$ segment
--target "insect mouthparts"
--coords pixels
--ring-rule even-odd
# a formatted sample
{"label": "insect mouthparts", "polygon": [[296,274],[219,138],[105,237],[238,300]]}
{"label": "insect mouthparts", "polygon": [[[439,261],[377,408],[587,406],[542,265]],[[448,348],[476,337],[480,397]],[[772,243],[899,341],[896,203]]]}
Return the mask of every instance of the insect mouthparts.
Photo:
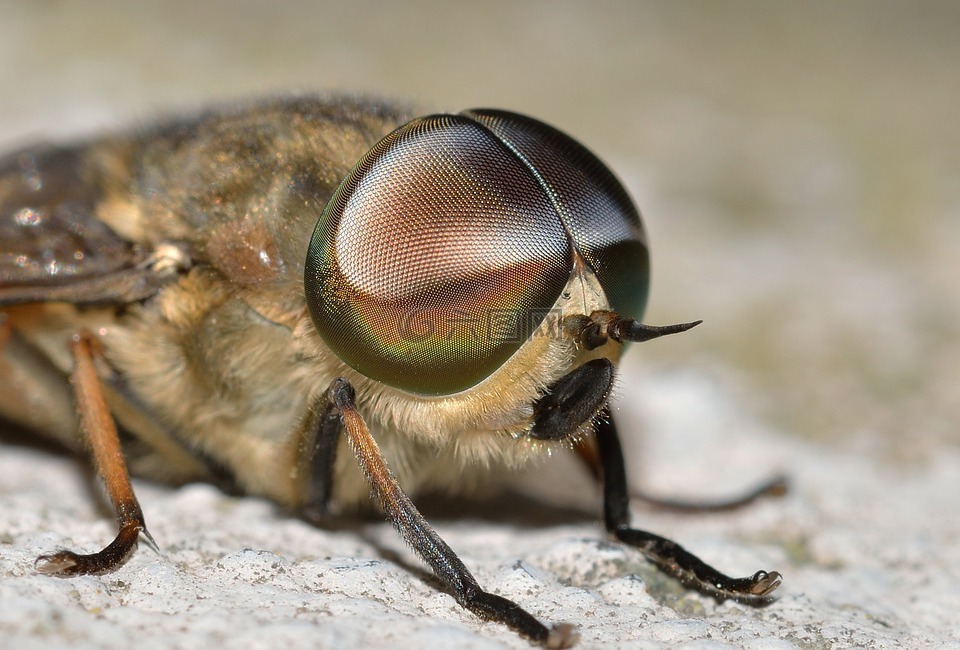
{"label": "insect mouthparts", "polygon": [[609,359],[603,358],[589,361],[578,367],[549,386],[546,393],[534,404],[534,423],[530,431],[529,437],[539,440],[559,440],[567,438],[579,432],[582,426],[592,420],[607,401],[614,379],[614,365]]}

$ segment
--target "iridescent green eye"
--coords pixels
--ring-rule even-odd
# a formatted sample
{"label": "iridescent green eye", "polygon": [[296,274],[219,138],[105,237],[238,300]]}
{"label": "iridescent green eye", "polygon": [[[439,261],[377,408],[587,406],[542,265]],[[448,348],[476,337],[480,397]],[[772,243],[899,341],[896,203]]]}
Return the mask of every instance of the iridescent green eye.
{"label": "iridescent green eye", "polygon": [[324,341],[343,361],[366,376],[411,393],[437,395],[460,392],[484,380],[519,349],[557,301],[579,257],[595,270],[615,310],[639,319],[645,303],[648,283],[647,249],[639,214],[619,182],[595,156],[564,134],[531,118],[495,110],[470,110],[457,115],[434,115],[410,121],[379,142],[344,179],[319,220],[310,243],[305,274],[306,296],[313,322]]}

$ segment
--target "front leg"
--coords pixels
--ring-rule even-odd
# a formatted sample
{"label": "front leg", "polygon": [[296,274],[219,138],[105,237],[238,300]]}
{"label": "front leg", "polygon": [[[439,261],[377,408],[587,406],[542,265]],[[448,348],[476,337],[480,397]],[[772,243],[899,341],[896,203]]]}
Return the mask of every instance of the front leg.
{"label": "front leg", "polygon": [[720,599],[732,598],[744,602],[763,603],[772,592],[781,584],[782,578],[778,572],[759,571],[752,576],[743,578],[732,578],[714,569],[673,541],[648,532],[630,527],[629,494],[622,450],[615,424],[607,407],[603,409],[597,420],[596,435],[603,481],[605,525],[608,531],[620,541],[638,548],[646,557],[660,568],[696,589]]}
{"label": "front leg", "polygon": [[333,497],[333,479],[342,426],[340,413],[326,394],[309,410],[304,426],[305,435],[296,452],[297,456],[298,475],[303,477],[303,483],[300,489],[304,496],[300,511],[301,515],[315,523],[321,523],[331,515],[331,505]]}
{"label": "front leg", "polygon": [[[377,501],[389,521],[422,560],[428,564],[443,584],[454,596],[458,603],[481,618],[502,623],[535,642],[549,648],[564,648],[572,646],[579,637],[571,624],[560,624],[548,627],[514,602],[483,590],[456,554],[434,530],[403,491],[387,465],[377,444],[356,407],[354,390],[348,380],[340,378],[333,381],[327,393],[328,404],[318,431],[320,437],[333,437],[334,449],[340,430],[344,432]],[[317,446],[320,451],[331,448],[329,440]],[[329,426],[335,419],[340,423],[338,427]],[[329,495],[329,486],[319,489]]]}

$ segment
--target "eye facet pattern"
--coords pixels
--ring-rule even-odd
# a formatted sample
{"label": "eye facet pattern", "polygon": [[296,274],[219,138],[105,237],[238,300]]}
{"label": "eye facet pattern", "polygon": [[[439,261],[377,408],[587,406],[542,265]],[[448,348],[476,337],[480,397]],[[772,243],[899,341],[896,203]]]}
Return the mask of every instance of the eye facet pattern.
{"label": "eye facet pattern", "polygon": [[474,110],[455,115],[432,115],[408,122],[375,145],[342,182],[319,219],[310,244],[305,273],[306,296],[314,324],[327,345],[344,362],[366,376],[413,394],[448,395],[470,388],[489,376],[523,345],[554,306],[580,258],[596,272],[615,307],[642,313],[648,279],[647,250],[639,214],[620,184],[596,157],[563,133],[530,118],[500,111]]}

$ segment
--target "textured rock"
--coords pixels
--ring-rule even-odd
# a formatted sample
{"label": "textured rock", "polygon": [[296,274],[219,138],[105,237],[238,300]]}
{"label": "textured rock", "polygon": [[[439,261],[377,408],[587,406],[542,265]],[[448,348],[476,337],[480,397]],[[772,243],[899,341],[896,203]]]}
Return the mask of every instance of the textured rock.
{"label": "textured rock", "polygon": [[[596,522],[571,514],[550,518],[525,499],[503,517],[484,517],[482,509],[461,519],[439,516],[435,525],[487,588],[515,599],[546,620],[580,624],[582,647],[685,647],[708,648],[927,647],[960,634],[955,612],[960,608],[960,529],[954,516],[960,456],[953,454],[908,471],[761,430],[702,378],[690,374],[642,379],[637,404],[620,412],[629,421],[636,410],[650,409],[661,423],[642,462],[634,458],[634,476],[646,465],[659,493],[727,494],[778,467],[787,470],[793,482],[788,497],[759,503],[734,513],[707,515],[662,514],[635,507],[635,520],[654,531],[671,536],[723,569],[746,575],[760,568],[781,570],[786,576],[777,601],[763,610],[715,601],[686,591],[648,565],[637,552],[607,541]],[[325,647],[527,647],[503,627],[478,621],[441,592],[387,525],[370,521],[332,531],[313,528],[256,499],[227,497],[206,484],[172,489],[140,482],[137,487],[162,557],[142,547],[121,570],[111,575],[61,579],[39,575],[31,569],[34,556],[58,547],[95,549],[113,534],[111,517],[100,510],[79,462],[8,445],[0,449],[0,482],[2,543],[0,633],[14,648],[46,643],[80,648],[165,647],[274,647],[285,644]],[[550,463],[542,471],[558,483],[571,473]],[[546,521],[541,525],[522,525],[526,509]]]}

